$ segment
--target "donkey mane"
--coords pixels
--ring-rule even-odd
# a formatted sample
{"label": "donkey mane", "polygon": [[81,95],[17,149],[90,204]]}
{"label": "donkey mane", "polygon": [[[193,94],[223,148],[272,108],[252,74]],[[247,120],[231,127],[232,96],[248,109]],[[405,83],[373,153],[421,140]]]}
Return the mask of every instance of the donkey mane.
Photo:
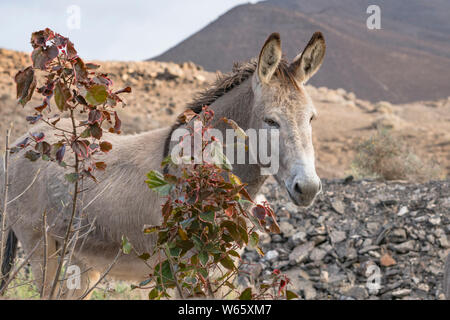
{"label": "donkey mane", "polygon": [[[246,80],[252,76],[256,69],[257,65],[257,59],[254,58],[246,62],[235,62],[231,72],[225,74],[219,73],[217,78],[211,86],[205,90],[195,95],[193,101],[187,104],[187,108],[193,111],[197,114],[199,114],[204,106],[208,106],[215,102],[219,98],[241,84]],[[294,75],[290,70],[288,62],[284,59],[282,59],[279,64],[274,76],[281,80],[279,81],[292,83],[295,87],[299,88],[295,80]]]}

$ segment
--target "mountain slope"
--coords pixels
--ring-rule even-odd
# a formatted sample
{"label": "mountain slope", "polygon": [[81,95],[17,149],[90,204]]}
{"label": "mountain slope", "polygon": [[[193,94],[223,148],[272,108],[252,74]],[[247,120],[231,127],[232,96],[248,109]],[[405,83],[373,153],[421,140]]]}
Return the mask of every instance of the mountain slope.
{"label": "mountain slope", "polygon": [[241,5],[232,9],[198,32],[163,54],[154,60],[179,62],[192,61],[203,66],[206,70],[213,71],[217,70],[226,71],[231,69],[233,62],[245,60],[257,55],[263,42],[270,33],[276,31],[281,33],[283,50],[288,58],[293,58],[305,45],[314,31],[320,30],[324,33],[327,43],[327,53],[323,67],[311,81],[312,85],[333,88],[343,88],[371,101],[387,100],[398,103],[420,100],[438,99],[450,95],[450,23],[445,20],[445,13],[450,11],[450,4],[440,0],[427,1],[409,0],[402,10],[401,4],[406,4],[406,0],[390,2],[382,1],[369,1],[373,3],[380,2],[382,18],[382,30],[368,30],[366,26],[368,0],[317,1],[295,0],[270,0],[261,3]]}

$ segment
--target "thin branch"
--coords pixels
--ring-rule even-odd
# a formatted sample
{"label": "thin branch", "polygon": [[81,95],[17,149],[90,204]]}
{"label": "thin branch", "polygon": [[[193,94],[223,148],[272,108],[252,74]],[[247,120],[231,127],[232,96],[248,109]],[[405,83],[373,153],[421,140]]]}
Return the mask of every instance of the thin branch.
{"label": "thin branch", "polygon": [[[65,257],[70,235],[72,230],[73,222],[76,212],[77,205],[78,191],[79,180],[77,179],[75,182],[72,203],[72,211],[68,226],[67,227],[66,233],[63,244],[59,262],[53,282],[49,297],[53,297],[59,278],[64,262]],[[73,133],[72,131],[73,137],[77,135],[73,110],[72,108],[70,111],[70,116],[72,123]],[[78,174],[79,172],[79,158],[77,153],[75,151],[75,173]]]}
{"label": "thin branch", "polygon": [[97,194],[87,205],[83,207],[83,211],[91,205],[98,197],[102,195],[105,190],[113,183],[111,181],[110,183],[106,185],[104,189]]}
{"label": "thin branch", "polygon": [[47,276],[47,272],[48,252],[48,239],[47,218],[47,214],[46,210],[44,210],[43,217],[43,241],[44,239],[43,256],[44,259],[43,264],[43,273],[42,284],[40,292],[40,297],[43,298],[45,293],[45,285]]}
{"label": "thin branch", "polygon": [[39,168],[36,172],[34,177],[31,183],[26,187],[24,191],[14,198],[12,199],[7,202],[8,205],[20,198],[22,196],[29,190],[36,180],[38,175],[40,172],[41,168]]}
{"label": "thin branch", "polygon": [[30,259],[41,243],[42,239],[40,239],[36,244],[35,246],[28,254],[22,262],[14,271],[7,280],[4,286],[0,292],[0,296],[3,295],[6,290],[11,282],[17,275],[20,270],[28,263]]}
{"label": "thin branch", "polygon": [[[0,263],[2,263],[4,256],[4,251],[6,247],[6,220],[7,216],[8,194],[9,183],[8,180],[8,170],[9,148],[9,139],[12,126],[11,122],[11,128],[6,131],[5,153],[4,158],[4,176],[3,205],[3,210],[0,216],[1,223],[0,256]],[[0,269],[0,273],[2,272]]]}

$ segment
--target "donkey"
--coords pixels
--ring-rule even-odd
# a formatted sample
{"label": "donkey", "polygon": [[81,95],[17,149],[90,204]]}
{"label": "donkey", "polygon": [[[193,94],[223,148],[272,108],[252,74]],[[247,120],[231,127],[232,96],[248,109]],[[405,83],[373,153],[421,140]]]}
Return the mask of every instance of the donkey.
{"label": "donkey", "polygon": [[[323,61],[325,53],[325,41],[321,32],[316,32],[303,51],[289,64],[282,56],[280,37],[278,33],[271,34],[263,45],[258,58],[237,66],[231,73],[219,77],[211,87],[197,97],[188,107],[196,113],[202,112],[202,106],[207,105],[215,112],[215,127],[222,131],[226,127],[220,119],[224,117],[235,120],[242,129],[279,129],[279,171],[274,175],[278,183],[286,189],[293,202],[300,206],[309,206],[322,188],[320,178],[316,175],[311,122],[317,113],[304,85],[318,70]],[[89,286],[98,280],[102,272],[108,268],[120,249],[122,236],[126,236],[137,252],[121,256],[109,272],[108,276],[127,281],[139,282],[145,279],[149,272],[148,264],[155,265],[156,259],[151,259],[145,263],[135,253],[151,252],[157,239],[142,232],[143,225],[161,225],[161,207],[163,200],[144,183],[146,173],[152,170],[159,170],[161,162],[169,153],[174,144],[170,142],[173,130],[184,125],[177,122],[172,128],[163,128],[129,136],[105,135],[105,139],[112,143],[113,149],[109,152],[106,171],[97,174],[97,183],[85,180],[78,215],[77,226],[92,227],[76,245],[71,262],[81,268],[81,286],[76,289],[64,288],[67,298],[76,298],[82,296]],[[32,162],[24,158],[21,152],[12,156],[10,168],[10,200],[20,194],[19,198],[8,205],[7,223],[10,228],[2,271],[4,275],[8,273],[14,260],[17,242],[20,241],[26,254],[31,254],[30,264],[38,287],[48,293],[57,268],[58,252],[69,222],[72,186],[64,179],[63,168],[51,162],[38,161]],[[268,176],[260,175],[261,163],[235,165],[233,170],[248,186],[249,194],[255,195]],[[44,236],[42,219],[45,211],[48,221],[46,277],[43,282],[44,245],[41,240]],[[32,128],[32,132],[44,132],[49,141],[56,140],[51,129],[42,124]],[[70,128],[70,121],[62,119],[59,124],[63,128]],[[38,177],[31,183],[39,169]]]}

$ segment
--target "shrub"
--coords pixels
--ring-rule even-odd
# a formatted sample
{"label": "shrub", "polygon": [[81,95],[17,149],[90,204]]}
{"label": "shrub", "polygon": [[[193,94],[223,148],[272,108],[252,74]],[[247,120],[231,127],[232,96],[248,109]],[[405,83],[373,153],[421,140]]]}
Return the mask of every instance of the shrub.
{"label": "shrub", "polygon": [[[106,153],[111,150],[112,146],[108,141],[103,140],[103,126],[109,124],[108,132],[120,134],[121,121],[113,108],[119,104],[124,104],[119,94],[131,92],[129,87],[116,91],[112,90],[112,83],[107,74],[95,71],[101,66],[90,63],[85,63],[80,57],[75,49],[74,44],[67,38],[47,28],[47,29],[35,32],[31,36],[31,43],[33,50],[31,55],[32,65],[18,72],[15,76],[18,103],[25,107],[35,93],[41,95],[43,103],[33,108],[33,113],[25,118],[31,124],[42,122],[54,129],[60,139],[55,143],[50,144],[43,132],[32,132],[22,141],[7,151],[13,153],[26,149],[23,155],[31,161],[43,160],[53,162],[58,165],[65,168],[64,178],[73,185],[71,209],[71,214],[68,227],[63,240],[56,274],[49,293],[40,292],[41,296],[54,296],[66,256],[69,252],[69,242],[76,233],[73,229],[77,211],[77,199],[80,191],[81,181],[85,178],[90,178],[96,181],[94,174],[96,170],[105,170],[107,165],[104,161],[95,161],[95,156],[100,153]],[[67,116],[72,121],[69,129],[61,127],[58,121]],[[68,161],[67,152],[71,152],[75,155],[72,160]]]}
{"label": "shrub", "polygon": [[377,133],[370,137],[370,138],[359,143],[356,147],[357,154],[352,164],[352,170],[357,177],[367,177],[388,180],[400,180],[423,181],[440,178],[440,170],[437,166],[424,163],[418,156],[411,152],[404,142],[399,138],[393,137],[390,130],[386,128],[378,128]]}
{"label": "shrub", "polygon": [[[143,287],[149,284],[152,289],[149,295],[150,299],[170,298],[169,289],[177,288],[180,297],[224,297],[233,291],[241,299],[286,298],[295,298],[295,294],[286,289],[288,278],[276,269],[268,283],[261,284],[256,293],[251,287],[240,292],[231,281],[238,272],[238,262],[242,263],[238,250],[249,244],[263,256],[262,250],[258,246],[259,236],[256,230],[280,233],[275,215],[268,203],[255,204],[245,189],[246,185],[233,173],[222,151],[222,144],[213,138],[206,142],[205,133],[211,126],[213,111],[205,108],[199,117],[203,124],[202,133],[203,140],[202,147],[203,152],[210,145],[222,163],[181,164],[176,166],[170,157],[164,160],[163,166],[168,165],[177,168],[178,175],[167,174],[163,175],[156,171],[149,172],[147,182],[149,187],[166,198],[162,211],[163,222],[161,226],[146,226],[144,233],[157,235],[157,243],[153,253],[140,255],[145,261],[156,254],[159,262],[154,269],[150,278],[138,286]],[[241,130],[232,120],[224,119],[228,123],[232,124],[235,130]],[[222,287],[228,287],[227,294],[218,294]],[[246,208],[250,205],[255,205],[251,211]],[[193,128],[189,127],[192,135]]]}

